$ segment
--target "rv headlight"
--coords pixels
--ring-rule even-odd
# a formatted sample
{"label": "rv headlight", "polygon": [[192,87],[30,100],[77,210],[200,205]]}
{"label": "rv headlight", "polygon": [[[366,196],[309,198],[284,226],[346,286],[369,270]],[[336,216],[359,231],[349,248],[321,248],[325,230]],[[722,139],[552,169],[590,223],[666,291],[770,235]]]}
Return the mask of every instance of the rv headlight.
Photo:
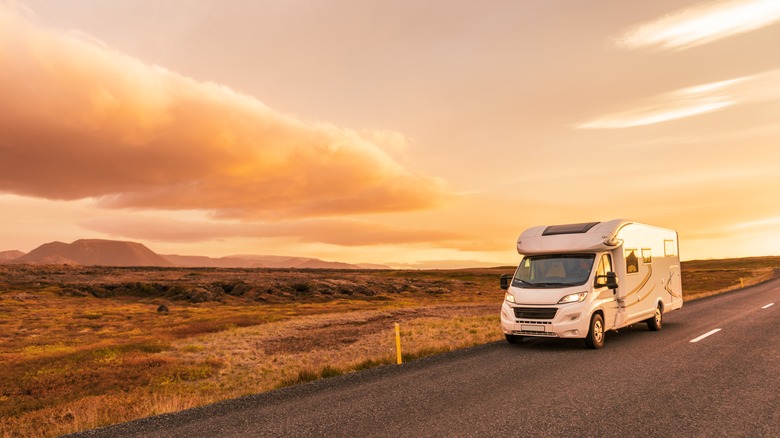
{"label": "rv headlight", "polygon": [[588,293],[589,292],[579,292],[581,293],[576,293],[567,295],[563,297],[559,300],[558,304],[581,302],[585,299]]}
{"label": "rv headlight", "polygon": [[507,292],[505,296],[505,299],[507,302],[516,303],[514,296],[510,293]]}

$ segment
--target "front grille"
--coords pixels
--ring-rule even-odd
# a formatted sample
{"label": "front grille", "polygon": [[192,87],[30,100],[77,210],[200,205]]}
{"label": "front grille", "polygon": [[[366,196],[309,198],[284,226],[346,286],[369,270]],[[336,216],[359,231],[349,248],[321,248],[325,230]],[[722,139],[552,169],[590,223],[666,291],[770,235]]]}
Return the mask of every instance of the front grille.
{"label": "front grille", "polygon": [[516,318],[521,319],[554,319],[558,309],[556,308],[536,308],[518,307],[513,308],[514,312]]}

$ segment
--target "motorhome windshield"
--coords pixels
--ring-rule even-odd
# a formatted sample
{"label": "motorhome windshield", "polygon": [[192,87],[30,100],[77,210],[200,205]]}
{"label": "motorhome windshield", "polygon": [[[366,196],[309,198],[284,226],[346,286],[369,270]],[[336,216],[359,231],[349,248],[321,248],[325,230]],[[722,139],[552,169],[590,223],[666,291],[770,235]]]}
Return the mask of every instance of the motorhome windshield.
{"label": "motorhome windshield", "polygon": [[553,254],[551,255],[540,255],[524,257],[517,269],[511,286],[523,288],[542,288],[575,286],[584,284],[589,278],[596,254]]}

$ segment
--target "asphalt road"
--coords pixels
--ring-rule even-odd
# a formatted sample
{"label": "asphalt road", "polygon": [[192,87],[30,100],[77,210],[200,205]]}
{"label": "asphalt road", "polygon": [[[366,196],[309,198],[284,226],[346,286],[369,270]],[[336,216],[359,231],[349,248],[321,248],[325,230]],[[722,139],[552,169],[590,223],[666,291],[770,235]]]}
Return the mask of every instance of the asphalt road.
{"label": "asphalt road", "polygon": [[[78,434],[82,437],[150,437],[345,436],[400,437],[482,436],[715,437],[780,437],[780,279],[758,286],[685,304],[682,310],[666,314],[662,332],[649,332],[644,324],[608,333],[603,350],[586,350],[580,340],[531,339],[518,346],[500,342],[393,366],[388,366],[285,389]],[[691,341],[716,329],[720,330],[695,342]]]}

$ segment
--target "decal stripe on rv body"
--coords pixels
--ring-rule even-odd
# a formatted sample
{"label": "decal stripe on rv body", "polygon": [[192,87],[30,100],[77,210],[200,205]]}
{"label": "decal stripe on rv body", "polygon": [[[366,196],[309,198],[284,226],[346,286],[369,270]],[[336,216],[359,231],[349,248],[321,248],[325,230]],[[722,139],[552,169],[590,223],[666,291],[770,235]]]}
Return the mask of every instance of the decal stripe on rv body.
{"label": "decal stripe on rv body", "polygon": [[653,287],[643,296],[641,296],[639,300],[635,302],[627,304],[625,307],[627,308],[635,305],[640,303],[650,296],[655,287],[655,285],[653,285]]}
{"label": "decal stripe on rv body", "polygon": [[628,293],[627,295],[626,293],[626,298],[627,298],[632,295],[639,292],[647,283],[649,280],[652,274],[652,266],[646,266],[648,267],[648,271],[645,277],[639,285]]}
{"label": "decal stripe on rv body", "polygon": [[628,308],[640,303],[650,296],[654,290],[656,285],[655,284],[648,290],[642,296],[642,290],[647,284],[652,275],[652,266],[647,265],[648,271],[645,277],[640,284],[626,295],[626,299],[634,294],[639,294],[640,296],[638,301],[626,304],[624,308]]}
{"label": "decal stripe on rv body", "polygon": [[664,289],[673,297],[682,299],[683,298],[681,294],[678,294],[672,290],[671,285],[674,274],[674,272],[670,272],[670,274],[669,278],[664,286]]}

